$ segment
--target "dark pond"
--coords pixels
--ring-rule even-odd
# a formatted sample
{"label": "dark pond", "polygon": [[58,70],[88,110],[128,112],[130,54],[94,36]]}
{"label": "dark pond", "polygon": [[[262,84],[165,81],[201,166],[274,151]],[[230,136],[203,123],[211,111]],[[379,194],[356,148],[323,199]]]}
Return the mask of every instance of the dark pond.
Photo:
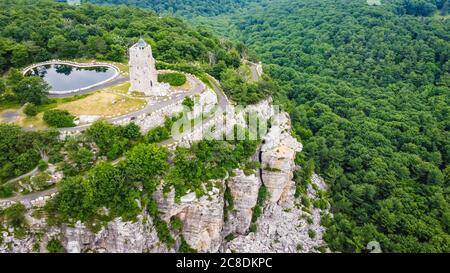
{"label": "dark pond", "polygon": [[51,65],[39,66],[27,72],[27,75],[38,75],[44,79],[51,87],[51,91],[56,92],[60,91],[61,92],[80,89],[102,82],[114,76],[115,72],[115,69],[108,67],[79,67],[62,64],[53,64]]}

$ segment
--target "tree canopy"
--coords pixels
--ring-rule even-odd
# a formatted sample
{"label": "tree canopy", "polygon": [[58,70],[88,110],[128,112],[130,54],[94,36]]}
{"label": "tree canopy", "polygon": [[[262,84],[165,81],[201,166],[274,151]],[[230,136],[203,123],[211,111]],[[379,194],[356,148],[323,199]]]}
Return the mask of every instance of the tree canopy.
{"label": "tree canopy", "polygon": [[450,252],[450,241],[448,219],[450,208],[448,175],[450,155],[449,113],[450,97],[450,21],[437,17],[424,19],[406,14],[399,15],[393,5],[368,6],[365,1],[299,1],[273,1],[266,9],[259,8],[229,16],[230,33],[239,28],[237,37],[256,51],[266,65],[265,71],[271,75],[279,87],[276,98],[290,113],[296,133],[306,145],[299,161],[302,165],[310,159],[314,160],[315,171],[323,175],[331,186],[332,210],[335,216],[329,225],[325,238],[332,249],[342,251],[362,251],[370,240],[380,241],[384,252]]}

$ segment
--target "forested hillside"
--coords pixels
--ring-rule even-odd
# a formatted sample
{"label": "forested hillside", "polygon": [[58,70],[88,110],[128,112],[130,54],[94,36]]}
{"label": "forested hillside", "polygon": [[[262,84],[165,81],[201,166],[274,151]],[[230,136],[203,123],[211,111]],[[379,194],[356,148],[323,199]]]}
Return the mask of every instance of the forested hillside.
{"label": "forested hillside", "polygon": [[[276,80],[279,90],[275,99],[290,111],[296,132],[305,145],[305,152],[298,162],[302,165],[311,160],[317,172],[323,175],[331,186],[333,220],[327,223],[329,227],[326,237],[331,249],[341,251],[361,251],[369,241],[378,240],[386,252],[450,252],[450,169],[449,165],[450,155],[450,73],[450,22],[447,18],[448,1],[416,0],[381,1],[381,5],[368,5],[366,1],[298,0],[263,1],[264,7],[249,6],[233,14],[194,20],[204,25],[212,26],[218,32],[241,41],[253,49],[266,65],[265,70]],[[176,4],[172,6],[167,2],[164,9],[179,8]],[[204,1],[191,1],[195,6]],[[176,13],[191,12],[187,9]],[[205,12],[210,16],[217,13]]]}
{"label": "forested hillside", "polygon": [[127,47],[135,42],[140,35],[144,36],[153,47],[153,52],[156,59],[172,63],[187,62],[208,63],[208,53],[214,53],[218,59],[231,63],[230,57],[227,50],[231,49],[231,45],[224,44],[207,32],[195,29],[178,19],[171,17],[160,17],[152,12],[123,6],[119,8],[93,5],[85,5],[73,7],[50,0],[36,1],[27,0],[11,1],[1,0],[0,5],[0,73],[5,73],[10,67],[20,67],[30,63],[55,58],[72,58],[83,57],[121,61],[125,60]]}
{"label": "forested hillside", "polygon": [[231,13],[238,9],[246,6],[251,3],[258,3],[262,0],[85,0],[83,1],[99,4],[123,4],[138,7],[151,9],[160,13],[166,13],[180,15],[187,17],[202,16],[212,16]]}
{"label": "forested hillside", "polygon": [[268,65],[270,74],[279,81],[285,95],[279,100],[289,107],[297,133],[305,143],[305,160],[314,159],[316,169],[332,185],[331,192],[333,200],[332,209],[335,215],[327,234],[327,240],[333,249],[344,251],[360,251],[370,239],[380,241],[385,251],[416,252],[450,251],[449,165],[450,155],[449,113],[450,109],[450,43],[450,22],[441,18],[425,19],[406,15],[402,17],[384,6],[367,6],[365,1],[278,1],[269,9],[256,11],[231,20],[241,32],[242,38]]}
{"label": "forested hillside", "polygon": [[450,87],[450,22],[441,18],[424,19],[407,15],[399,16],[389,7],[366,5],[365,1],[278,1],[266,9],[260,9],[233,17],[228,21],[240,30],[240,38],[259,54],[267,66],[269,72],[284,90],[277,98],[290,109],[296,131],[305,144],[304,160],[314,159],[316,171],[324,175],[330,185],[333,200],[332,209],[335,215],[327,234],[327,240],[333,249],[343,251],[360,251],[370,239],[380,241],[385,251],[414,252],[450,251],[450,211],[449,207],[450,149],[449,119]]}
{"label": "forested hillside", "polygon": [[[240,55],[231,43],[224,42],[207,32],[190,27],[179,19],[171,17],[159,17],[153,12],[124,6],[117,8],[89,4],[78,6],[70,6],[65,3],[58,3],[52,0],[24,0],[14,1],[0,0],[0,111],[14,105],[21,105],[29,101],[42,109],[50,109],[54,101],[47,99],[48,86],[38,77],[24,77],[19,69],[29,64],[56,58],[66,59],[83,58],[93,58],[127,63],[127,48],[142,35],[152,46],[154,55],[160,65],[160,61],[179,67],[198,71],[213,70],[219,73],[223,70],[230,71],[240,66]],[[38,133],[22,133],[18,128],[0,127],[0,195],[6,191],[1,184],[36,167],[40,158],[39,153],[43,145],[38,143],[43,136]],[[212,54],[219,63],[220,67],[211,67],[209,58]]]}

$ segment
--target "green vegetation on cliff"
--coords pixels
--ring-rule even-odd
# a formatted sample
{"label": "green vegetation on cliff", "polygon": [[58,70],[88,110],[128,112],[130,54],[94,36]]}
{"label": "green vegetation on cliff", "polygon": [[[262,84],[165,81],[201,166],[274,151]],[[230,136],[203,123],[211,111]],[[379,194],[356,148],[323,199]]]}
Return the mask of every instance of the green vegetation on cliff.
{"label": "green vegetation on cliff", "polygon": [[315,171],[323,175],[331,186],[332,210],[335,216],[329,225],[325,238],[333,250],[346,251],[362,251],[370,240],[380,241],[383,251],[396,252],[450,252],[450,201],[449,197],[450,169],[449,165],[450,153],[449,115],[450,111],[450,21],[438,17],[422,18],[397,14],[392,5],[368,6],[365,1],[321,1],[299,0],[272,2],[268,7],[230,16],[227,22],[231,22],[230,33],[239,28],[239,38],[260,56],[266,65],[264,70],[272,76],[279,88],[275,98],[290,112],[295,131],[305,145],[299,162],[303,164],[310,159],[314,160]]}

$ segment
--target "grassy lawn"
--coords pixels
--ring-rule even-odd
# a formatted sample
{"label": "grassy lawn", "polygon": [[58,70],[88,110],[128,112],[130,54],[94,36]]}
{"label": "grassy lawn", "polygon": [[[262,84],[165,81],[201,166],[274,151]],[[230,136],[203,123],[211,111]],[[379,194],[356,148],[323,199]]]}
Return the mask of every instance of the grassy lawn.
{"label": "grassy lawn", "polygon": [[124,96],[104,91],[100,91],[102,92],[97,92],[88,97],[78,100],[58,105],[57,108],[63,110],[67,110],[72,114],[76,116],[84,115],[107,116],[121,115],[138,110],[145,105],[145,100]]}
{"label": "grassy lawn", "polygon": [[186,80],[186,82],[181,86],[176,87],[176,91],[177,90],[189,91],[191,89],[191,85],[189,81],[190,80]]}
{"label": "grassy lawn", "polygon": [[28,117],[20,111],[21,105],[17,102],[0,102],[0,123],[9,122],[1,116],[6,112],[17,112],[18,116],[12,122],[22,127],[29,128],[36,128],[43,129],[48,127],[43,120],[43,112],[50,110],[55,108],[68,111],[72,114],[76,116],[84,115],[101,116],[105,117],[123,115],[141,109],[147,102],[143,99],[138,97],[134,98],[127,95],[130,83],[129,82],[100,90],[92,93],[62,98],[49,99],[48,103],[38,106],[39,115],[32,117]]}
{"label": "grassy lawn", "polygon": [[99,91],[114,92],[124,94],[128,94],[129,89],[131,84],[129,83],[131,82],[128,82],[114,86],[105,88]]}

